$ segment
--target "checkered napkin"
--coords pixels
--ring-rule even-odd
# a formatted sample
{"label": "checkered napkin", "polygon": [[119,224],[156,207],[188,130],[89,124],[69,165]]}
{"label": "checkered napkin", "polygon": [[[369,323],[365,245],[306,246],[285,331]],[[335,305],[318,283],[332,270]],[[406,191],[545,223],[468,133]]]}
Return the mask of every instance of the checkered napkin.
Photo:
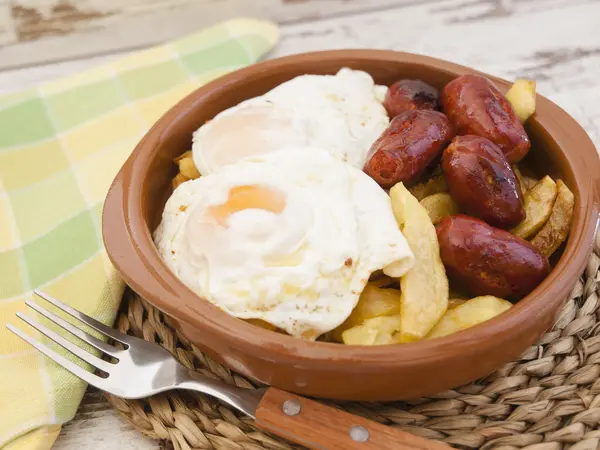
{"label": "checkered napkin", "polygon": [[108,260],[102,244],[100,219],[104,197],[113,178],[142,135],[170,106],[199,86],[227,72],[254,62],[274,46],[278,38],[277,26],[267,22],[245,19],[235,19],[174,42],[142,52],[80,74],[0,97],[0,446],[9,449],[47,449],[52,446],[62,424],[73,417],[86,389],[85,384],[35,350],[6,329],[5,324],[10,322],[40,340],[44,337],[16,319],[15,312],[20,311],[35,316],[23,303],[37,287],[108,324],[113,322],[124,286]]}

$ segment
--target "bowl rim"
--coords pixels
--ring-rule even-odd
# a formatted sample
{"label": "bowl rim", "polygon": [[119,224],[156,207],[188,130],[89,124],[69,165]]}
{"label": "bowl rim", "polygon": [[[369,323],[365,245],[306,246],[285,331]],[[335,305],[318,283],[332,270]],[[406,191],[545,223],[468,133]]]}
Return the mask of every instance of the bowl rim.
{"label": "bowl rim", "polygon": [[[587,263],[597,226],[600,209],[600,164],[595,147],[588,135],[571,116],[549,100],[537,94],[538,113],[531,120],[540,125],[557,144],[575,183],[576,202],[570,237],[562,256],[548,277],[531,293],[506,312],[484,323],[445,337],[398,345],[370,347],[304,340],[266,330],[237,319],[201,298],[184,285],[162,260],[154,244],[143,215],[141,194],[149,164],[164,133],[197,103],[239,84],[252,75],[273,73],[289,64],[344,60],[356,63],[376,60],[421,65],[453,77],[468,73],[485,75],[504,88],[511,84],[507,81],[469,68],[431,57],[387,50],[333,50],[298,54],[261,62],[225,75],[199,88],[184,98],[162,116],[141,140],[116,177],[107,196],[102,219],[103,237],[109,257],[125,281],[144,298],[168,315],[189,324],[194,324],[226,339],[228,344],[245,352],[267,355],[276,351],[278,362],[343,365],[361,362],[367,371],[445,359],[449,352],[466,351],[476,343],[500,345],[510,340],[507,331],[518,329],[541,308],[559,308]],[[568,137],[579,144],[577,149],[566,150],[560,142]],[[588,198],[582,199],[577,195],[582,192],[590,192]],[[592,153],[598,161],[593,162]]]}

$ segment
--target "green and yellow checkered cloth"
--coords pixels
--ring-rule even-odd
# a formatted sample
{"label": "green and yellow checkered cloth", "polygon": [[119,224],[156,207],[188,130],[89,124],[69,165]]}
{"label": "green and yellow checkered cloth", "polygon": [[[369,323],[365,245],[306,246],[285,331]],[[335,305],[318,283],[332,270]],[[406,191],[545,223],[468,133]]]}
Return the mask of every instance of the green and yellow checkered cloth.
{"label": "green and yellow checkered cloth", "polygon": [[113,178],[142,135],[170,106],[199,86],[227,72],[254,62],[274,46],[278,38],[277,26],[267,22],[245,19],[235,19],[174,42],[133,55],[105,66],[21,92],[0,96],[0,446],[9,449],[49,449],[54,442],[62,424],[73,417],[87,386],[82,382],[25,343],[6,329],[5,324],[12,323],[38,339],[43,337],[14,317],[18,310],[34,316],[23,304],[36,287],[109,324],[114,320],[124,286],[108,260],[102,245],[100,217],[105,195]]}

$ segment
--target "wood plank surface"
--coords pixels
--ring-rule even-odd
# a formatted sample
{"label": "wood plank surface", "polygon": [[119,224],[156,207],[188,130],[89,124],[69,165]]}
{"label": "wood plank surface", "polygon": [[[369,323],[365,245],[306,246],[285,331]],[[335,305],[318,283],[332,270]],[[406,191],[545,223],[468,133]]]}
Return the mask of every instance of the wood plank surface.
{"label": "wood plank surface", "polygon": [[123,0],[81,0],[68,2],[55,0],[0,0],[0,69],[15,68],[87,57],[95,55],[134,50],[175,38],[228,18],[244,15],[274,20],[280,23],[292,23],[342,14],[355,14],[367,10],[383,9],[399,4],[408,3],[412,0],[320,0],[316,1],[296,0]]}
{"label": "wood plank surface", "polygon": [[[131,51],[177,37],[229,17],[247,15],[275,20],[281,27],[282,43],[268,56],[273,57],[307,51],[340,48],[385,48],[419,53],[446,59],[509,79],[523,75],[538,81],[538,91],[553,100],[576,118],[600,148],[600,0],[255,0],[0,0],[0,91],[11,91],[91,67],[124,55]],[[94,449],[153,450],[166,447],[137,433],[111,409],[97,391],[87,394],[76,418],[66,426],[55,447],[59,450]]]}

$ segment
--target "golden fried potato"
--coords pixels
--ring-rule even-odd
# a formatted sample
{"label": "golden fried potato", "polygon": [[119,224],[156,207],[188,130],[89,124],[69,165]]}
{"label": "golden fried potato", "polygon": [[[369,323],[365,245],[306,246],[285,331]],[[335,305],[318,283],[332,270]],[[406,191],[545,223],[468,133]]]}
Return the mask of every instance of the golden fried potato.
{"label": "golden fried potato", "polygon": [[197,169],[193,161],[192,156],[192,152],[193,151],[189,150],[180,155],[173,160],[179,169],[179,173],[172,179],[172,187],[174,191],[177,187],[184,182],[195,179],[200,177],[200,174]]}
{"label": "golden fried potato", "polygon": [[466,301],[460,305],[448,310],[427,336],[427,339],[445,336],[468,328],[488,320],[496,316],[509,309],[512,305],[510,302],[493,296],[481,296]]}
{"label": "golden fried potato", "polygon": [[526,218],[510,232],[520,237],[526,239],[533,235],[541,229],[550,216],[557,194],[557,186],[553,179],[548,176],[546,176],[541,180],[525,195],[524,203],[524,207]]}
{"label": "golden fried potato", "polygon": [[342,335],[344,331],[362,324],[367,320],[375,317],[397,315],[400,311],[400,291],[393,289],[384,289],[374,286],[370,282],[364,289],[357,304],[348,318],[339,326],[332,331],[331,335],[334,340],[338,341],[342,341]]}
{"label": "golden fried potato", "polygon": [[433,176],[427,180],[414,186],[409,189],[410,193],[419,201],[423,200],[426,197],[435,194],[448,191],[447,183],[443,175],[440,173]]}
{"label": "golden fried potato", "polygon": [[506,98],[508,99],[516,113],[521,123],[523,123],[535,112],[536,104],[536,82],[528,79],[517,79],[506,94]]}
{"label": "golden fried potato", "polygon": [[523,194],[525,194],[531,190],[539,181],[539,180],[531,176],[524,174],[520,167],[514,164],[513,169],[520,183],[521,189]]}
{"label": "golden fried potato", "polygon": [[356,326],[346,330],[342,334],[342,340],[345,345],[385,345],[398,343],[398,334],[401,324],[399,315],[393,316],[385,316],[368,319],[361,325]]}
{"label": "golden fried potato", "polygon": [[449,193],[443,192],[437,194],[429,195],[419,202],[426,210],[433,224],[436,225],[445,217],[451,215],[457,214],[461,211],[458,206]]}
{"label": "golden fried potato", "polygon": [[187,181],[189,181],[182,173],[178,173],[172,180],[172,189],[174,190],[181,184]]}
{"label": "golden fried potato", "polygon": [[523,182],[525,186],[525,189],[523,193],[525,194],[535,187],[535,186],[540,180],[536,178],[525,176],[523,176]]}
{"label": "golden fried potato", "polygon": [[448,301],[448,308],[446,309],[450,310],[455,308],[463,304],[467,301],[467,299],[461,298],[450,298]]}
{"label": "golden fried potato", "polygon": [[541,230],[538,232],[530,242],[540,250],[545,256],[549,257],[566,239],[570,230],[575,200],[573,194],[561,179],[556,182],[557,188],[557,194],[551,214],[548,220]]}
{"label": "golden fried potato", "polygon": [[444,266],[441,260],[439,245],[435,228],[426,210],[406,188],[402,183],[398,183],[390,191],[392,208],[397,221],[415,257],[415,264],[401,279],[400,317],[401,321],[399,342],[412,342],[422,339],[433,327],[446,311],[448,302],[449,286]]}
{"label": "golden fried potato", "polygon": [[192,150],[189,150],[187,151],[173,159],[174,163],[178,165],[179,161],[186,158],[192,158]]}
{"label": "golden fried potato", "polygon": [[200,174],[195,165],[192,158],[188,157],[182,159],[178,162],[180,173],[184,175],[187,179],[191,180],[199,178]]}

